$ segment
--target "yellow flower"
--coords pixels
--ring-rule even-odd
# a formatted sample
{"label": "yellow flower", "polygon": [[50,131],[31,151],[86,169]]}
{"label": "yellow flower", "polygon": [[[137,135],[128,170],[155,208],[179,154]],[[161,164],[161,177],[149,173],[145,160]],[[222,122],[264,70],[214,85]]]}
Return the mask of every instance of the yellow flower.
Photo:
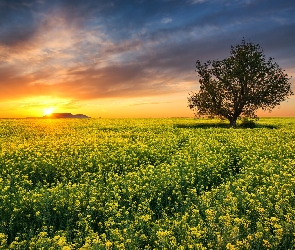
{"label": "yellow flower", "polygon": [[112,245],[112,242],[108,241],[104,244],[106,245],[106,249],[111,249]]}
{"label": "yellow flower", "polygon": [[0,233],[0,244],[1,246],[5,246],[6,245],[8,236],[3,233]]}
{"label": "yellow flower", "polygon": [[263,240],[263,246],[267,248],[270,248],[271,246],[271,244],[269,243],[270,242],[264,239]]}
{"label": "yellow flower", "polygon": [[63,245],[62,250],[70,250],[73,249],[69,246],[64,246]]}
{"label": "yellow flower", "polygon": [[226,246],[226,249],[229,250],[235,250],[236,249],[235,246],[230,243],[229,242]]}

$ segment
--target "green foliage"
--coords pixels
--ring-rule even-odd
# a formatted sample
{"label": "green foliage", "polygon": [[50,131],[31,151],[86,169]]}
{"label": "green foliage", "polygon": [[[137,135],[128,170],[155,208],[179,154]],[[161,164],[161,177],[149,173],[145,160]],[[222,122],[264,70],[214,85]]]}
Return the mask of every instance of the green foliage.
{"label": "green foliage", "polygon": [[255,128],[256,126],[256,125],[253,119],[243,118],[242,119],[240,126],[240,127],[247,128]]}
{"label": "green foliage", "polygon": [[266,59],[262,48],[258,45],[242,40],[241,44],[231,48],[231,56],[223,60],[208,61],[203,64],[198,60],[196,63],[197,72],[200,78],[200,89],[198,93],[193,93],[189,96],[188,100],[190,108],[195,110],[196,116],[210,116],[227,118],[230,122],[231,126],[235,127],[237,118],[241,116],[243,117],[256,118],[256,112],[259,108],[270,111],[292,94],[291,87],[288,76],[272,58]]}
{"label": "green foliage", "polygon": [[100,119],[16,120],[2,119],[0,125],[0,249],[210,249],[292,249],[294,245],[295,225],[295,142],[294,137],[295,119],[259,119],[256,129],[230,129],[205,119]]}

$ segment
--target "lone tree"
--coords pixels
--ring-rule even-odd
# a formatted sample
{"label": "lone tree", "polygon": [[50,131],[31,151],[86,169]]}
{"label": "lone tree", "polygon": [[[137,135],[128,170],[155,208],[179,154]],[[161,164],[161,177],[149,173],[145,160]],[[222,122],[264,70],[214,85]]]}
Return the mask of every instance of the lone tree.
{"label": "lone tree", "polygon": [[292,94],[290,79],[272,58],[266,59],[262,48],[258,44],[248,43],[243,39],[241,44],[231,47],[230,57],[220,61],[218,60],[208,61],[203,64],[198,60],[196,63],[196,71],[200,78],[200,89],[198,93],[193,93],[188,97],[189,107],[194,110],[196,115],[207,115],[213,117],[225,118],[229,120],[231,127],[236,127],[237,117],[256,118],[256,112],[259,108],[270,111]]}

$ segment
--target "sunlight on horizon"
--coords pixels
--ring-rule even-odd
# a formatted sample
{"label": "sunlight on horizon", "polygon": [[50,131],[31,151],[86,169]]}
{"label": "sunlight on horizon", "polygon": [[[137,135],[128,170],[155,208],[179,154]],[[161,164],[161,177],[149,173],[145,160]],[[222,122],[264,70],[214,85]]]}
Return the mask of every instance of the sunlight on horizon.
{"label": "sunlight on horizon", "polygon": [[51,115],[53,113],[54,109],[55,108],[51,107],[49,108],[45,108],[43,114],[44,112],[45,117],[47,115]]}

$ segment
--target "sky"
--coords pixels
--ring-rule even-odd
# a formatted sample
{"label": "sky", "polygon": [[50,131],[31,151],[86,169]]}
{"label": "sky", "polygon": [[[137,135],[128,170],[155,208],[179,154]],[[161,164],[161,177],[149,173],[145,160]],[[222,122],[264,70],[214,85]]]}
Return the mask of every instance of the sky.
{"label": "sky", "polygon": [[[199,86],[195,65],[196,61],[221,60],[230,56],[230,47],[241,43],[242,39],[260,45],[264,50],[266,57],[272,57],[291,78],[293,93],[295,89],[295,0],[127,0],[0,0],[0,117],[5,118],[17,117],[42,116],[49,110],[56,112],[70,112],[74,114],[82,113],[92,117],[103,117],[107,118],[120,117],[194,117],[193,111],[188,108],[187,98],[192,91],[197,91]],[[258,116],[295,116],[295,95],[269,113],[258,111]]]}

